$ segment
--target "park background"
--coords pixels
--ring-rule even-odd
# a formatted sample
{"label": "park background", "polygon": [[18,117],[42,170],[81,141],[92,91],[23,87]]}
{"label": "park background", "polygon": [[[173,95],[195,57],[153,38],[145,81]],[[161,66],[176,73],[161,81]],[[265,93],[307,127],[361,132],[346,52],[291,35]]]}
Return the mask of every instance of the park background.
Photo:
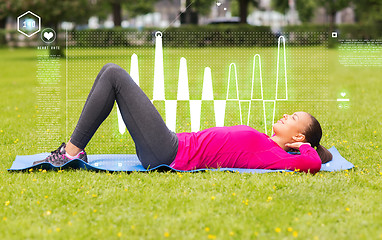
{"label": "park background", "polygon": [[[345,66],[340,63],[340,45],[337,40],[317,41],[306,37],[287,42],[291,50],[304,55],[300,62],[305,70],[301,73],[292,70],[290,77],[318,80],[316,67],[321,65],[315,53],[322,48],[327,58],[324,66],[328,66],[326,89],[330,98],[337,98],[345,91],[350,100],[348,108],[340,108],[336,102],[325,105],[324,127],[323,146],[335,146],[345,158],[357,166],[349,171],[311,175],[299,173],[245,174],[208,172],[200,173],[99,173],[73,170],[69,171],[13,173],[7,171],[16,156],[39,153],[42,134],[36,131],[39,123],[36,119],[43,110],[37,103],[36,89],[42,84],[38,81],[38,46],[44,45],[38,37],[26,38],[16,30],[15,21],[18,16],[29,10],[40,15],[44,26],[56,29],[58,34],[57,45],[61,45],[61,51],[44,54],[59,54],[53,60],[60,65],[60,72],[65,76],[66,56],[65,33],[89,36],[100,34],[106,38],[97,38],[87,50],[104,57],[98,64],[95,73],[108,60],[116,60],[119,52],[143,54],[141,78],[152,79],[154,48],[153,41],[148,41],[142,46],[124,43],[116,44],[124,34],[143,33],[147,35],[156,31],[163,31],[173,37],[172,41],[164,41],[164,54],[175,55],[172,66],[176,66],[179,56],[186,54],[189,66],[190,76],[197,75],[204,64],[216,64],[216,68],[222,67],[213,60],[229,61],[232,56],[244,56],[259,52],[266,55],[263,65],[270,66],[275,63],[275,36],[271,42],[250,42],[240,47],[240,40],[231,37],[243,32],[258,33],[267,36],[296,33],[299,37],[311,33],[337,31],[340,39],[376,40],[381,39],[382,4],[373,0],[353,1],[281,1],[158,1],[42,1],[1,1],[0,6],[0,67],[1,95],[0,154],[1,158],[0,235],[1,239],[39,238],[54,239],[156,239],[161,238],[184,239],[295,239],[382,239],[380,200],[382,187],[380,120],[381,65]],[[134,151],[134,146],[126,133],[122,138],[118,134],[102,135],[116,123],[109,118],[86,151],[93,153]],[[211,43],[199,40],[189,41],[179,37],[191,32],[194,37],[229,32],[229,38],[222,37]],[[67,142],[65,129],[61,129],[56,141],[43,146],[45,151],[54,150],[62,140]],[[152,83],[141,86],[148,95],[152,95]],[[318,89],[314,83],[304,88],[308,92],[314,92]],[[272,78],[275,70],[269,67],[263,74]],[[83,47],[90,44],[83,39],[76,39]],[[65,81],[59,81],[58,86],[66,92]],[[307,105],[305,110],[315,112],[317,107]],[[86,55],[79,63],[85,65],[90,56]],[[65,126],[65,116],[60,115],[59,123]],[[90,81],[81,94],[86,94],[90,89]],[[198,56],[204,53],[204,59],[192,58],[193,53]],[[61,108],[66,109],[64,93]],[[173,78],[177,79],[178,72],[174,71]],[[128,59],[124,68],[129,70]],[[43,135],[54,135],[46,131]],[[210,127],[206,121],[204,127]]]}

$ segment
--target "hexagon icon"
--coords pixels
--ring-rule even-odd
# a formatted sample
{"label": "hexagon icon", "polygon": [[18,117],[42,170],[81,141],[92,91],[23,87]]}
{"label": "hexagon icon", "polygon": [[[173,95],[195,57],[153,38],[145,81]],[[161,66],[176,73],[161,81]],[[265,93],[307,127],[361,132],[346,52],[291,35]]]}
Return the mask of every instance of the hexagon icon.
{"label": "hexagon icon", "polygon": [[28,37],[30,37],[39,32],[41,28],[41,18],[37,15],[30,11],[28,11],[18,17],[17,20],[17,30],[21,33]]}

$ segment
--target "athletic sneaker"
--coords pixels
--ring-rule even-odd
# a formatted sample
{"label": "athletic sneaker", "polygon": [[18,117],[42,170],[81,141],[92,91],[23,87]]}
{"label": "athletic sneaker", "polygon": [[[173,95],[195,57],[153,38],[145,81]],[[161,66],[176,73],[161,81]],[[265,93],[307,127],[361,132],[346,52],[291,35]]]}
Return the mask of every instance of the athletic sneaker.
{"label": "athletic sneaker", "polygon": [[61,166],[70,161],[74,159],[78,159],[82,160],[87,163],[87,155],[85,151],[84,150],[77,154],[75,157],[71,158],[67,155],[65,150],[66,144],[64,143],[62,143],[60,147],[54,151],[52,151],[50,155],[43,160],[41,160],[33,162],[33,165],[40,164],[38,163],[48,162],[55,166]]}

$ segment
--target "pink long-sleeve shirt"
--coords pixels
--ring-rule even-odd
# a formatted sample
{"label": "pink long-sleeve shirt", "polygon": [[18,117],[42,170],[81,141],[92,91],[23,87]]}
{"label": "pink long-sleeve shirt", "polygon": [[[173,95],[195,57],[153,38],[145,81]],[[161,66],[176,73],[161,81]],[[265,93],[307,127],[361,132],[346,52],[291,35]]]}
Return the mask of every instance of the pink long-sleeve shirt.
{"label": "pink long-sleeve shirt", "polygon": [[216,127],[197,132],[185,133],[177,133],[179,141],[178,150],[176,157],[170,166],[178,170],[189,170],[205,168],[238,168],[261,169],[280,169],[297,170],[306,172],[315,173],[319,171],[321,166],[321,161],[315,149],[306,144],[302,145],[299,149],[301,154],[297,155],[289,154],[284,150],[268,136],[248,126],[242,125],[237,126],[225,127]]}

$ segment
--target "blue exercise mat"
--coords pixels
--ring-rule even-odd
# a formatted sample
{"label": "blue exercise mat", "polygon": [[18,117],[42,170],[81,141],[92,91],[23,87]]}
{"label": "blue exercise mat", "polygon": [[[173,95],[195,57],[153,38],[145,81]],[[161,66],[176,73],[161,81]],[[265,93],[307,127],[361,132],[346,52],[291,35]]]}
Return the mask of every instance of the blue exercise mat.
{"label": "blue exercise mat", "polygon": [[[43,159],[49,155],[49,153],[39,153],[41,154],[17,156],[11,167],[8,171],[16,171],[27,170],[32,168],[37,169],[66,169],[70,168],[75,169],[81,169],[101,171],[123,171],[128,172],[139,171],[141,172],[157,170],[172,170],[182,172],[192,172],[209,170],[210,171],[228,171],[244,173],[265,173],[269,172],[292,171],[290,170],[285,170],[281,169],[277,170],[259,169],[228,168],[210,169],[199,169],[187,171],[177,170],[170,167],[164,164],[148,170],[143,167],[136,155],[130,154],[110,154],[88,155],[88,163],[78,159],[75,159],[65,164],[61,167],[56,167],[49,163],[41,163],[34,166],[32,162]],[[336,171],[350,169],[354,167],[354,165],[341,156],[334,146],[328,150],[334,155],[332,161],[322,165],[320,171]]]}

